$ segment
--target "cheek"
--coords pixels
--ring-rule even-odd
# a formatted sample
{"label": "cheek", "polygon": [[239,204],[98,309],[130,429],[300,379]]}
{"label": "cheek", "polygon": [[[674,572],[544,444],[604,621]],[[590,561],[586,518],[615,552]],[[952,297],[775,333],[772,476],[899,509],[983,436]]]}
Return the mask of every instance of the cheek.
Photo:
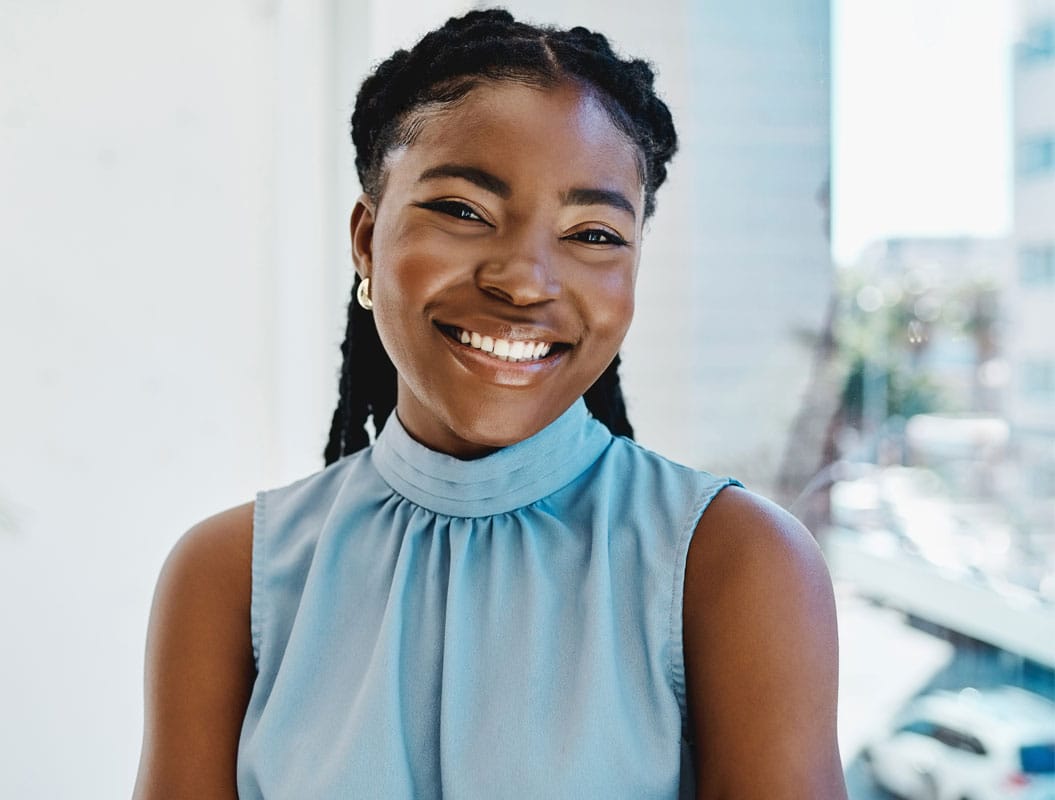
{"label": "cheek", "polygon": [[589,328],[597,335],[618,340],[617,347],[626,333],[633,316],[635,305],[634,289],[635,285],[633,269],[616,269],[593,275],[579,287],[578,295],[582,300],[583,314]]}
{"label": "cheek", "polygon": [[422,253],[414,252],[402,252],[393,260],[380,265],[377,269],[377,283],[383,305],[388,306],[406,306],[428,296],[434,292],[437,286],[441,285],[443,272],[435,260]]}
{"label": "cheek", "polygon": [[430,246],[426,237],[408,235],[406,231],[397,230],[392,232],[384,231],[380,239],[386,245],[375,250],[374,272],[375,282],[381,294],[416,295],[428,290],[431,284],[442,271],[438,262],[442,262],[442,251]]}
{"label": "cheek", "polygon": [[373,316],[382,344],[399,372],[405,376],[414,372],[423,358],[417,351],[432,333],[425,312],[434,298],[441,295],[456,275],[458,260],[442,249],[431,245],[425,239],[408,237],[402,240],[388,239],[396,243],[380,251],[375,251],[372,278]]}
{"label": "cheek", "polygon": [[441,247],[427,235],[410,234],[401,231],[386,239],[388,246],[375,254],[373,273],[375,312],[388,317],[392,312],[405,314],[411,309],[419,309],[440,293],[451,280],[459,262],[456,254],[450,252],[450,248]]}

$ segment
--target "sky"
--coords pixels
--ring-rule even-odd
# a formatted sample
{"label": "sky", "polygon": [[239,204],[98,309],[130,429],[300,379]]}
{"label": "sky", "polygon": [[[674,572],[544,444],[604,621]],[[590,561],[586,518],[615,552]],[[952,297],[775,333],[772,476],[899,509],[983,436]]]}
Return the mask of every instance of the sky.
{"label": "sky", "polygon": [[832,246],[836,263],[850,264],[869,242],[893,236],[948,235],[1000,236],[1011,232],[1011,51],[1015,3],[1010,0],[832,0],[833,99]]}

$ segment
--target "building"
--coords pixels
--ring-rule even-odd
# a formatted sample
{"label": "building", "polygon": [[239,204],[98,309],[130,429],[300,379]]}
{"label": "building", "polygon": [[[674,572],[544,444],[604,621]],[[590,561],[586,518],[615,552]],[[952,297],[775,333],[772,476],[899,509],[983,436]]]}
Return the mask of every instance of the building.
{"label": "building", "polygon": [[[1015,278],[1009,286],[1007,306],[1014,319],[1007,345],[1011,382],[1007,408],[1022,466],[1023,489],[1027,497],[1055,499],[1055,0],[1019,0],[1018,41],[1014,55],[1014,129],[1015,151],[1014,234],[1016,262]],[[1053,527],[1049,515],[1046,528]]]}
{"label": "building", "polygon": [[1013,282],[1013,255],[1011,242],[1006,238],[960,237],[894,237],[871,245],[862,254],[856,266],[882,294],[886,306],[911,302],[912,321],[906,326],[905,339],[915,337],[913,368],[929,375],[942,388],[944,411],[1002,415],[1006,401],[1009,368],[1003,352],[1004,338],[1016,323],[1004,304],[1006,288]]}

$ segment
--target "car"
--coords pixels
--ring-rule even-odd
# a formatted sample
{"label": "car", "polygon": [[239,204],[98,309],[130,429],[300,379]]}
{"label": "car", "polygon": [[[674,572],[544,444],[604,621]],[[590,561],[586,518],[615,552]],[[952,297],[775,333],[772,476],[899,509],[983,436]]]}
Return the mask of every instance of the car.
{"label": "car", "polygon": [[929,693],[911,702],[895,719],[890,732],[869,743],[862,755],[874,781],[883,789],[907,800],[1055,800],[1055,702],[1017,687],[1003,686],[990,689],[965,688],[958,691],[941,690]]}

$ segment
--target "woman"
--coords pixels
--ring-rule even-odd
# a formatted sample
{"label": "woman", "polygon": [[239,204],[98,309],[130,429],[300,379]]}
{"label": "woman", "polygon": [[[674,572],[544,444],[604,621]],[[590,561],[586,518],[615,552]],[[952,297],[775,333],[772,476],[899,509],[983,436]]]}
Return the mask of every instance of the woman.
{"label": "woman", "polygon": [[[136,797],[575,798],[845,798],[835,733],[837,650],[831,584],[816,545],[796,520],[735,482],[673,464],[633,443],[617,379],[618,350],[630,323],[642,232],[676,145],[674,128],[645,62],[619,60],[602,35],[525,26],[501,10],[458,17],[385,62],[363,83],[352,122],[362,194],[351,216],[351,241],[357,276],[349,311],[339,402],[322,472],[204,521],[177,543],[160,576],[148,638],[146,731]],[[381,434],[369,446],[367,418]]]}

